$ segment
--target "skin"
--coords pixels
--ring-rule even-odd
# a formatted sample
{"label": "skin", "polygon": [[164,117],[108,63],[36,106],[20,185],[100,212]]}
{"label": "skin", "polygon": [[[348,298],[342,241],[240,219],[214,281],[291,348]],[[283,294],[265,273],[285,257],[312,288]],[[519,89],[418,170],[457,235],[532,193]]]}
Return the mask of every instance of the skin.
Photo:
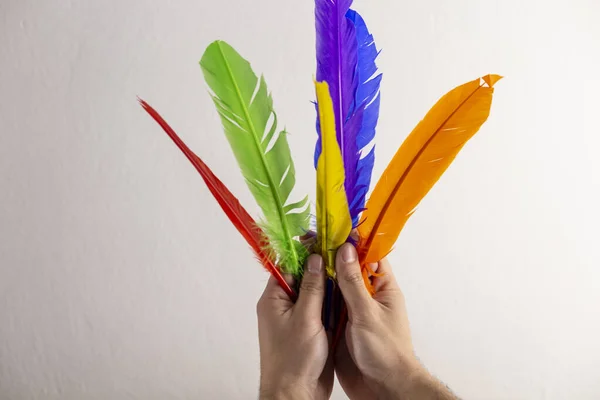
{"label": "skin", "polygon": [[330,335],[324,329],[321,320],[321,313],[325,290],[325,275],[322,261],[319,255],[313,255],[309,258],[296,305],[292,303],[274,279],[270,279],[257,307],[261,363],[261,380],[260,399],[328,399],[332,392],[334,370],[343,389],[350,399],[370,399],[453,400],[457,399],[447,388],[427,372],[414,355],[404,298],[388,261],[384,260],[371,267],[379,276],[371,278],[377,293],[371,297],[364,285],[355,248],[350,244],[346,244],[339,249],[336,259],[337,279],[348,309],[348,322],[343,336],[334,354],[330,354]]}
{"label": "skin", "polygon": [[321,321],[321,312],[325,291],[325,272],[321,256],[311,255],[308,260],[303,280],[300,287],[298,299],[295,305],[289,298],[273,277],[270,278],[264,292],[257,305],[261,367],[260,399],[294,400],[309,399],[313,400],[328,399],[332,393],[334,375],[333,360],[329,353],[330,341]]}

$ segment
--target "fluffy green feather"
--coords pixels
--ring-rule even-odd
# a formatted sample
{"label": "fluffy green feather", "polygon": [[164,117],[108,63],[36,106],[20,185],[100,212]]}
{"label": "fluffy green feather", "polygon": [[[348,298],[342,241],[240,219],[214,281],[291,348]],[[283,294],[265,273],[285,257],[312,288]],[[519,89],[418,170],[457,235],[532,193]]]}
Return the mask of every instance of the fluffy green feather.
{"label": "fluffy green feather", "polygon": [[247,61],[240,56],[231,46],[222,41],[215,41],[206,50],[200,62],[206,82],[213,91],[213,99],[222,121],[226,135],[249,188],[264,214],[264,220],[261,224],[267,235],[278,262],[284,272],[300,275],[308,252],[296,238],[307,232],[309,219],[308,196],[297,202],[290,201],[290,195],[295,183],[295,170],[285,131],[277,131],[277,118],[273,108],[273,103],[263,77],[258,78]]}

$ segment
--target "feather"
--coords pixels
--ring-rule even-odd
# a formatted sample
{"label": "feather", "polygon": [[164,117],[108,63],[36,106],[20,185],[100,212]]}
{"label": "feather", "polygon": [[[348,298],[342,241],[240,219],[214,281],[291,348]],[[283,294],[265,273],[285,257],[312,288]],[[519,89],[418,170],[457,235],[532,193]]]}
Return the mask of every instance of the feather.
{"label": "feather", "polygon": [[267,271],[271,273],[293,302],[297,297],[295,292],[286,281],[279,270],[272,261],[268,253],[265,249],[268,247],[265,235],[245,209],[241,205],[238,200],[214,174],[204,162],[195,154],[188,147],[162,117],[147,103],[143,100],[139,99],[140,104],[144,109],[162,128],[193,165],[200,174],[210,191],[234,226],[245,239],[254,252],[258,260],[260,261]]}
{"label": "feather", "polygon": [[[336,135],[341,151],[345,169],[345,187],[349,203],[354,197],[357,168],[361,153],[357,147],[357,136],[361,127],[362,115],[362,109],[355,109],[355,97],[357,85],[357,76],[356,72],[358,57],[358,44],[356,34],[356,29],[352,21],[345,16],[353,0],[315,0],[316,36],[317,69],[316,78],[319,82],[325,81],[329,85],[335,117]],[[321,145],[319,137],[315,151],[315,163],[319,158]],[[319,116],[317,112],[317,121]]]}
{"label": "feather", "polygon": [[456,88],[442,97],[410,134],[399,149],[379,180],[362,215],[361,222],[358,228],[360,238],[359,245],[359,256],[362,264],[376,262],[380,260],[390,252],[404,225],[419,203],[446,170],[463,146],[479,129],[488,117],[492,100],[494,83],[502,77],[495,75],[488,75],[481,80],[477,79]]}
{"label": "feather", "polygon": [[[362,152],[373,141],[378,118],[380,101],[379,92],[381,75],[376,75],[377,69],[375,62],[378,54],[373,38],[361,16],[354,10],[348,9],[353,1],[343,0],[316,0],[315,7],[317,34],[317,80],[329,82],[335,113],[336,134],[342,153],[345,169],[345,188],[354,226],[358,222],[359,216],[364,207],[366,195],[369,189],[374,159],[374,146],[366,155]],[[317,111],[317,129],[318,137],[315,153],[315,167],[320,153],[320,141],[319,116]]]}
{"label": "feather", "polygon": [[273,109],[272,100],[263,77],[259,79],[252,70],[249,63],[244,59],[227,43],[220,41],[215,41],[207,48],[200,62],[205,79],[214,94],[212,98],[220,115],[226,135],[247,184],[254,197],[264,214],[264,220],[261,225],[268,237],[271,246],[283,271],[297,276],[301,275],[307,251],[296,238],[307,232],[309,219],[308,197],[296,202],[290,202],[290,195],[295,183],[295,170],[285,131],[277,131],[277,117]]}
{"label": "feather", "polygon": [[344,190],[344,167],[341,152],[335,136],[335,119],[332,102],[327,82],[315,82],[319,111],[322,136],[322,149],[317,166],[317,247],[325,262],[327,273],[330,277],[335,278],[334,262],[336,251],[347,239],[352,228],[352,224],[347,203],[346,194]]}
{"label": "feather", "polygon": [[360,153],[360,158],[357,163],[354,183],[347,180],[347,190],[351,190],[352,195],[348,197],[350,211],[353,221],[353,225],[357,225],[359,214],[364,208],[366,196],[370,186],[372,171],[375,159],[374,146],[365,155],[365,150],[374,140],[379,115],[380,103],[380,87],[382,75],[377,73],[377,67],[375,61],[379,53],[376,47],[373,37],[370,33],[362,17],[355,10],[348,10],[346,17],[354,24],[358,46],[357,66],[356,70],[357,78],[357,86],[355,96],[355,108],[361,110],[362,118],[359,132],[356,138],[356,147]]}

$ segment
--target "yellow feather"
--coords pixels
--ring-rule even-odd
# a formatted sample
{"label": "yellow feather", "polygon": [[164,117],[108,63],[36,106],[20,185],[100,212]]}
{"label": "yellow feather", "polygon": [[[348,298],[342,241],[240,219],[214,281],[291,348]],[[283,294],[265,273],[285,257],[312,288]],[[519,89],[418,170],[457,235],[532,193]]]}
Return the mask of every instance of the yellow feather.
{"label": "yellow feather", "polygon": [[359,249],[360,258],[362,263],[378,262],[390,252],[404,225],[422,199],[429,191],[449,166],[463,146],[479,129],[487,119],[490,111],[494,85],[501,77],[497,75],[487,75],[481,79],[477,79],[454,89],[441,98],[406,139],[379,180],[367,204],[358,228],[360,238]]}
{"label": "yellow feather", "polygon": [[341,151],[336,138],[335,115],[327,82],[315,82],[321,131],[321,141],[322,151],[317,163],[317,247],[324,260],[328,276],[335,277],[334,263],[336,251],[347,239],[352,228],[352,224],[344,188],[344,182],[345,178],[343,161]]}

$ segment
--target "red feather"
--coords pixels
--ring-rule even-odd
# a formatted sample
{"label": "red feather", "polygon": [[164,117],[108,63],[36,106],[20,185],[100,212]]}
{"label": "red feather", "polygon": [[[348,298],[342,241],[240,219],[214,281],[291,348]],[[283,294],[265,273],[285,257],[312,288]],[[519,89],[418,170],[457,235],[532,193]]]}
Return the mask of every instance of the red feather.
{"label": "red feather", "polygon": [[285,280],[281,273],[270,258],[268,253],[264,250],[268,244],[267,240],[262,230],[243,207],[238,200],[214,174],[204,162],[193,152],[186,145],[164,119],[160,116],[158,112],[142,99],[138,99],[141,105],[144,109],[163,129],[199,172],[210,191],[232,223],[242,235],[253,250],[259,260],[263,265],[274,277],[293,302],[297,297],[295,292]]}

